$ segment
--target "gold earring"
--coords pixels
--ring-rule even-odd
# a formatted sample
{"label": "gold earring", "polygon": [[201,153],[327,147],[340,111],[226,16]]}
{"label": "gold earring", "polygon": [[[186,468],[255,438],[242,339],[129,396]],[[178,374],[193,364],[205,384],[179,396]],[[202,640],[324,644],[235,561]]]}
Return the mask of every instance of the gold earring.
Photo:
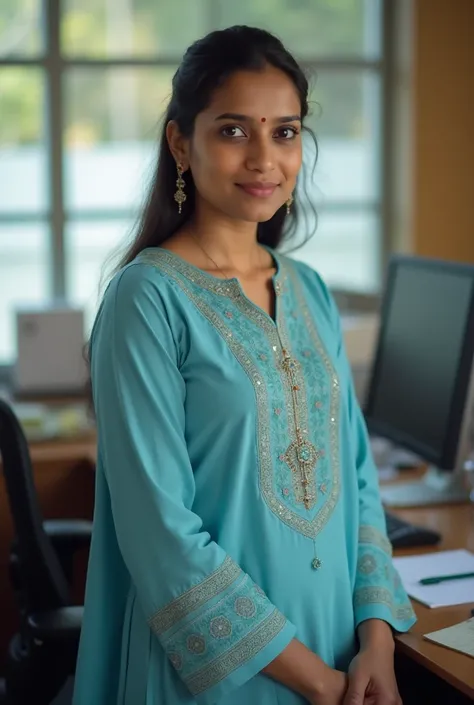
{"label": "gold earring", "polygon": [[182,165],[178,162],[177,169],[178,177],[176,181],[177,190],[174,195],[174,199],[178,205],[178,213],[181,214],[182,210],[182,204],[186,201],[187,197],[184,192],[185,180],[183,179],[183,175],[184,171]]}
{"label": "gold earring", "polygon": [[291,211],[291,205],[293,204],[294,198],[293,200],[293,195],[290,195],[290,196],[286,202],[286,214],[289,215],[290,215]]}

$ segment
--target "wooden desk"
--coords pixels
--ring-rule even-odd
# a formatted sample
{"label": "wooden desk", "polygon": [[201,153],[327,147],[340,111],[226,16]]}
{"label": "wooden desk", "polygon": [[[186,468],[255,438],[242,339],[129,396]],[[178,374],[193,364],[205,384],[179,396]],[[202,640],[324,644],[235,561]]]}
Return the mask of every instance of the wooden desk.
{"label": "wooden desk", "polygon": [[[474,595],[473,603],[446,608],[429,608],[415,601],[412,602],[419,620],[408,634],[401,635],[396,638],[398,651],[404,654],[450,684],[459,691],[474,700],[474,659],[468,656],[451,650],[423,639],[423,634],[453,625],[469,618],[471,609],[474,605]],[[418,554],[423,552],[464,548],[474,552],[474,505],[463,504],[437,507],[395,510],[390,507],[390,511],[411,522],[439,531],[443,538],[442,543],[433,549],[413,549],[394,552],[396,556]]]}
{"label": "wooden desk", "polygon": [[96,441],[94,433],[80,438],[63,439],[40,442],[30,444],[30,452],[33,465],[53,463],[58,461],[70,464],[83,461],[95,466],[96,456]]}

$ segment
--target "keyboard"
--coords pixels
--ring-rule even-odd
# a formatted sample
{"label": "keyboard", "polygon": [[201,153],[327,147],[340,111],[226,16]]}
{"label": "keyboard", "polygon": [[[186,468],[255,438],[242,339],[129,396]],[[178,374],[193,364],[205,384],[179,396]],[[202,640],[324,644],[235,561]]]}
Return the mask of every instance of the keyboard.
{"label": "keyboard", "polygon": [[441,534],[433,530],[414,525],[386,511],[385,515],[388,537],[394,549],[405,548],[437,544],[442,539]]}

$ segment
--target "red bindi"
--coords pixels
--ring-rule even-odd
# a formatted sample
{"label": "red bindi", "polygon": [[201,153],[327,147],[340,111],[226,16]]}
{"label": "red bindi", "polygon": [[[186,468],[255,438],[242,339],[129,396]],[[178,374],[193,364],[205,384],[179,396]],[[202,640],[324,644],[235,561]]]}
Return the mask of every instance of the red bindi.
{"label": "red bindi", "polygon": [[262,123],[266,122],[266,118],[264,117],[262,117],[261,120]]}

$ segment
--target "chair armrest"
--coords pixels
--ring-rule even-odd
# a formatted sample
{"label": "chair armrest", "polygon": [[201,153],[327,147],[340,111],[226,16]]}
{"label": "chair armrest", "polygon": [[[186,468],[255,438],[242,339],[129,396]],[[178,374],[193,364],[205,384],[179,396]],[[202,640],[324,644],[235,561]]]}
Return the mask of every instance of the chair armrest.
{"label": "chair armrest", "polygon": [[73,577],[74,556],[79,549],[89,548],[92,530],[92,523],[84,520],[68,519],[64,520],[48,520],[43,522],[43,527],[46,534],[51,542],[60,562],[68,583],[71,584]]}
{"label": "chair armrest", "polygon": [[88,547],[90,543],[92,530],[92,522],[83,520],[66,519],[68,520],[48,520],[43,522],[43,526],[55,549],[59,553],[63,553],[70,554],[79,549]]}
{"label": "chair armrest", "polygon": [[50,644],[61,642],[78,643],[82,624],[83,610],[83,606],[70,606],[31,614],[28,618],[27,623],[32,637],[36,640]]}

